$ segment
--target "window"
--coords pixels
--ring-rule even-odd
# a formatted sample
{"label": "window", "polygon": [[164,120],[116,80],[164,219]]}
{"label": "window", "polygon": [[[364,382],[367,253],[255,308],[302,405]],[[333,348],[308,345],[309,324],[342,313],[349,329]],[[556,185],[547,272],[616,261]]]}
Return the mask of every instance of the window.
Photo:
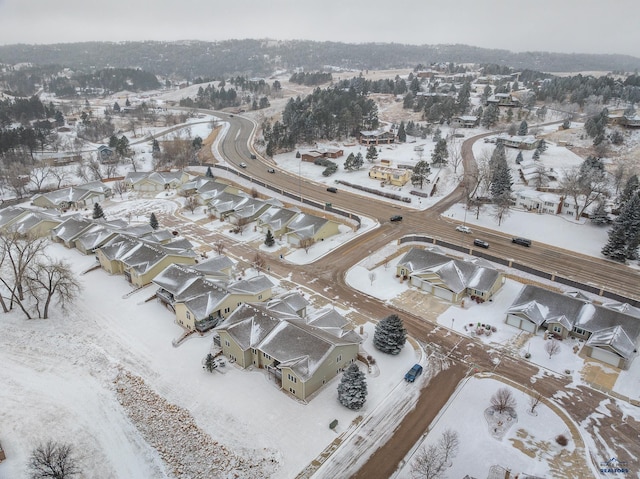
{"label": "window", "polygon": [[583,329],[576,327],[575,326],[574,331],[575,333],[580,335],[584,335],[585,333],[585,331]]}
{"label": "window", "polygon": [[257,349],[252,348],[251,350],[254,355],[257,354]]}
{"label": "window", "polygon": [[268,354],[263,352],[263,357],[266,359],[270,360],[271,358]]}
{"label": "window", "polygon": [[262,300],[263,295],[261,293],[258,297],[258,300]]}
{"label": "window", "polygon": [[342,355],[339,355],[336,360],[338,362],[340,362],[342,359]]}
{"label": "window", "polygon": [[557,333],[561,333],[562,331],[562,327],[558,325],[554,325],[553,328],[553,332]]}
{"label": "window", "polygon": [[230,342],[227,340],[225,340],[225,344],[228,348],[230,346]]}
{"label": "window", "polygon": [[295,395],[296,393],[295,389],[294,389],[290,387],[289,390],[291,393]]}
{"label": "window", "polygon": [[287,376],[288,380],[294,383],[297,383],[297,377],[289,373]]}
{"label": "window", "polygon": [[191,318],[190,311],[189,313],[188,310],[186,313],[186,317],[189,321]]}
{"label": "window", "polygon": [[230,307],[228,307],[224,309],[224,313],[229,313],[230,311]]}

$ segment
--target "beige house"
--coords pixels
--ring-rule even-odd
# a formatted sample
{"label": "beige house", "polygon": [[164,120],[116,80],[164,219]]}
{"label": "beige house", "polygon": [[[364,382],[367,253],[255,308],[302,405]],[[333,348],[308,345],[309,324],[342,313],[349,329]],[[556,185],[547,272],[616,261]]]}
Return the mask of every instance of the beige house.
{"label": "beige house", "polygon": [[289,223],[299,214],[299,210],[275,207],[269,209],[260,215],[256,220],[256,228],[265,234],[266,234],[269,229],[275,237],[280,237],[285,234]]}
{"label": "beige house", "polygon": [[600,305],[593,304],[585,296],[559,293],[532,285],[525,285],[507,311],[506,323],[515,327],[535,334],[541,329],[545,329],[551,334],[562,339],[573,337],[584,341],[583,352],[589,357],[621,369],[628,369],[637,353],[640,340],[640,309],[624,303],[611,303]]}
{"label": "beige house", "polygon": [[63,243],[68,248],[73,248],[75,245],[75,241],[84,233],[91,229],[96,224],[92,221],[79,215],[76,215],[69,217],[50,231],[51,238],[54,242]]}
{"label": "beige house", "polygon": [[61,224],[63,220],[59,215],[36,211],[30,209],[19,207],[12,207],[0,210],[0,231],[7,232],[14,232],[20,235],[32,237],[42,237],[50,235],[51,230]]}
{"label": "beige house", "polygon": [[403,186],[411,179],[411,172],[407,169],[397,168],[381,165],[373,165],[369,171],[369,177],[376,180],[381,180],[388,184],[396,186]]}
{"label": "beige house", "polygon": [[390,144],[394,143],[396,137],[394,133],[389,131],[375,130],[373,131],[360,131],[359,138],[359,142],[364,145],[369,145]]}
{"label": "beige house", "polygon": [[195,253],[189,249],[184,249],[173,251],[164,245],[153,244],[119,235],[106,245],[97,249],[96,254],[102,268],[111,274],[123,274],[129,283],[137,287],[141,287],[152,282],[155,276],[171,264],[195,264]]}
{"label": "beige house", "polygon": [[287,242],[292,245],[298,247],[304,246],[306,242],[316,243],[339,233],[339,223],[320,217],[304,213],[299,213],[286,227],[286,232],[285,234]]}
{"label": "beige house", "polygon": [[100,203],[112,195],[112,191],[110,187],[98,181],[75,187],[65,188],[42,194],[35,195],[31,203],[34,206],[50,209],[66,210],[72,208],[86,208],[92,206],[96,203]]}
{"label": "beige house", "polygon": [[402,278],[407,278],[412,286],[417,287],[438,297],[453,302],[458,302],[466,296],[483,301],[489,300],[501,287],[504,281],[502,274],[492,267],[490,263],[480,259],[475,259],[467,261],[451,258],[434,249],[411,248],[397,264],[397,274]]}
{"label": "beige house", "polygon": [[159,192],[170,189],[177,189],[189,180],[189,175],[183,171],[175,172],[129,172],[124,179],[126,186],[136,191],[152,193]]}
{"label": "beige house", "polygon": [[296,315],[270,310],[263,304],[252,303],[242,305],[221,324],[217,329],[223,354],[242,368],[254,367],[267,370],[269,379],[275,382],[281,389],[301,400],[307,400],[317,391],[356,360],[361,339],[355,332],[341,330],[338,336],[324,328],[315,326]]}
{"label": "beige house", "polygon": [[539,140],[531,135],[522,136],[514,135],[510,135],[506,133],[503,133],[496,136],[496,142],[502,142],[505,147],[517,148],[518,149],[531,150],[536,148],[539,144]]}

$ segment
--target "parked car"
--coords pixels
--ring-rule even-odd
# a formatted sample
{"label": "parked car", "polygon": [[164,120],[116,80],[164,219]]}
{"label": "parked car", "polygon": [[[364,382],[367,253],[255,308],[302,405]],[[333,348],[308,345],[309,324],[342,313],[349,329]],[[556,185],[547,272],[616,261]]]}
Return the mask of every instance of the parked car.
{"label": "parked car", "polygon": [[405,374],[404,379],[409,382],[414,382],[417,377],[419,377],[423,370],[422,366],[418,364],[416,364]]}
{"label": "parked car", "polygon": [[474,239],[473,244],[476,246],[481,247],[487,249],[489,248],[489,243],[485,241],[478,239]]}
{"label": "parked car", "polygon": [[246,163],[242,162],[238,165],[242,168],[246,168],[247,167]]}
{"label": "parked car", "polygon": [[267,171],[269,173],[273,173],[271,174],[275,173],[275,169],[273,168],[268,168]]}
{"label": "parked car", "polygon": [[462,225],[458,225],[457,227],[456,225],[456,230],[461,232],[469,234],[471,233],[471,229],[469,227]]}
{"label": "parked car", "polygon": [[518,237],[514,237],[516,238],[512,238],[512,243],[518,244],[526,247],[530,247],[532,245],[532,241],[529,239]]}
{"label": "parked car", "polygon": [[250,158],[253,160],[257,159],[256,155],[254,154],[250,154]]}
{"label": "parked car", "polygon": [[403,217],[400,215],[394,215],[390,217],[390,221],[392,222],[395,222],[402,221]]}
{"label": "parked car", "polygon": [[337,193],[337,188],[333,187],[328,187],[326,190],[329,192],[333,193]]}

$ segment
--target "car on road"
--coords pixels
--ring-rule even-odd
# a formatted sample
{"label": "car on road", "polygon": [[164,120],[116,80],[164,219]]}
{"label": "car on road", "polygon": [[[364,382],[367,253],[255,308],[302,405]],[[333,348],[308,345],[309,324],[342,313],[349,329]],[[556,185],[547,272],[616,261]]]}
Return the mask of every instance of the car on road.
{"label": "car on road", "polygon": [[420,364],[416,364],[405,374],[404,379],[409,382],[414,382],[417,377],[419,377],[423,370],[423,368]]}
{"label": "car on road", "polygon": [[267,171],[269,173],[273,173],[271,174],[275,173],[275,169],[273,168],[268,168]]}
{"label": "car on road", "polygon": [[487,249],[489,248],[489,243],[485,241],[478,239],[474,239],[473,244],[476,246]]}
{"label": "car on road", "polygon": [[402,221],[403,217],[400,215],[394,215],[390,217],[390,221],[393,222],[397,222]]}
{"label": "car on road", "polygon": [[337,188],[333,187],[328,187],[326,190],[329,192],[333,193],[337,193]]}
{"label": "car on road", "polygon": [[250,158],[253,160],[257,159],[257,156],[254,154],[250,154]]}
{"label": "car on road", "polygon": [[238,165],[242,168],[246,168],[247,167],[246,163],[242,162]]}
{"label": "car on road", "polygon": [[471,233],[471,229],[468,227],[464,225],[458,225],[457,227],[456,225],[456,230],[464,233],[469,234]]}
{"label": "car on road", "polygon": [[518,244],[522,246],[529,247],[532,245],[532,241],[529,239],[524,238],[520,237],[515,237],[513,238],[512,239],[512,243]]}

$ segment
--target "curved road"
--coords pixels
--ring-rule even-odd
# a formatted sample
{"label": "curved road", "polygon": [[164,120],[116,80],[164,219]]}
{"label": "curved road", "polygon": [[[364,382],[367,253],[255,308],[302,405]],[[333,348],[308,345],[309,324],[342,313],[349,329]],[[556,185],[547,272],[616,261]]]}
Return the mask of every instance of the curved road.
{"label": "curved road", "polygon": [[[296,283],[308,285],[328,298],[339,298],[340,302],[367,318],[378,319],[400,312],[405,326],[411,336],[422,342],[434,345],[457,364],[455,377],[460,377],[459,371],[490,371],[526,387],[532,387],[532,378],[536,378],[535,387],[545,398],[550,398],[568,413],[573,421],[589,433],[602,456],[628,457],[630,451],[639,452],[640,425],[632,420],[613,401],[608,407],[608,414],[593,418],[593,413],[610,399],[605,394],[587,387],[569,383],[571,379],[548,374],[529,362],[441,327],[410,311],[399,311],[394,307],[350,288],[344,280],[349,267],[396,238],[409,234],[423,234],[471,247],[472,236],[456,232],[453,224],[442,218],[440,214],[464,197],[460,187],[428,211],[401,210],[404,218],[400,223],[389,223],[388,217],[398,213],[398,207],[340,190],[338,194],[327,193],[325,187],[304,180],[304,194],[322,203],[329,194],[333,205],[359,214],[376,218],[381,222],[379,227],[336,249],[313,264],[301,266],[284,264],[273,257],[270,263],[271,271]],[[592,282],[632,298],[639,298],[637,273],[622,265],[537,243],[531,249],[513,245],[507,236],[498,232],[476,228],[477,236],[490,240],[492,253],[519,261],[549,272],[562,271],[563,275],[588,284]],[[457,381],[442,388],[432,386],[443,382],[432,380],[422,393],[425,398],[440,398],[440,401],[421,400],[411,416],[411,424],[402,423],[391,440],[380,447],[354,477],[380,477],[380,471],[393,471],[426,429],[439,409],[438,403],[452,393]],[[230,121],[231,127],[220,145],[221,152],[229,163],[237,165],[243,160],[247,165],[247,173],[266,181],[271,181],[292,192],[297,191],[299,178],[292,172],[279,172],[275,175],[266,172],[267,164],[259,160],[248,160],[250,153],[247,143],[252,134],[253,122],[218,112],[214,114]],[[471,145],[475,137],[464,142],[465,162],[469,159]],[[556,394],[564,389],[571,393]]]}

